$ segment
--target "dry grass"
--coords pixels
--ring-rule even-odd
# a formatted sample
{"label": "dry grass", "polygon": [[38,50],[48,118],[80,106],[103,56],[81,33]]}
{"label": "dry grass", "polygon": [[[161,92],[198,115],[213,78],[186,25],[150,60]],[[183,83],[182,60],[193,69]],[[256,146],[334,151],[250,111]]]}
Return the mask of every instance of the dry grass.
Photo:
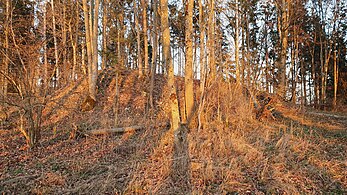
{"label": "dry grass", "polygon": [[[30,151],[24,147],[25,141],[17,130],[0,130],[0,192],[9,193],[61,194],[185,194],[326,194],[345,194],[347,189],[347,131],[347,123],[344,116],[336,117],[337,113],[313,114],[318,111],[301,112],[284,104],[279,108],[284,117],[278,120],[266,119],[260,121],[256,120],[249,99],[240,92],[240,88],[224,82],[217,82],[207,96],[205,108],[203,112],[203,128],[199,130],[195,128],[188,129],[183,126],[177,131],[153,127],[152,123],[159,123],[167,119],[165,104],[162,92],[157,89],[155,96],[157,104],[156,109],[146,110],[147,99],[146,94],[148,83],[146,79],[139,81],[135,74],[131,73],[119,79],[119,84],[121,93],[119,114],[121,127],[141,123],[149,126],[146,130],[133,133],[95,137],[82,137],[70,141],[68,135],[73,123],[87,129],[102,127],[113,127],[112,105],[115,91],[115,81],[110,77],[105,77],[99,88],[100,100],[95,110],[82,114],[78,112],[78,102],[83,101],[72,94],[82,93],[84,83],[66,90],[66,95],[59,94],[60,98],[55,97],[55,102],[63,102],[49,105],[46,110],[47,123],[40,146]],[[166,82],[161,78],[156,78],[157,82]],[[52,132],[52,126],[56,127],[56,132]],[[72,99],[75,104],[68,104]],[[131,90],[125,86],[132,85]]]}

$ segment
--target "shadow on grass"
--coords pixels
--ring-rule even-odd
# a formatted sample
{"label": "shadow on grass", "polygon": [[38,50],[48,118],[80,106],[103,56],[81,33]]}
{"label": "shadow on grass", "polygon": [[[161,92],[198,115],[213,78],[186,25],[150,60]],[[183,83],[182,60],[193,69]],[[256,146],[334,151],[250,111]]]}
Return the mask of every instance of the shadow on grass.
{"label": "shadow on grass", "polygon": [[189,152],[189,144],[187,136],[189,130],[185,126],[181,125],[178,130],[176,130],[174,137],[174,144],[173,149],[172,162],[169,177],[170,184],[166,184],[167,189],[162,189],[158,191],[165,193],[165,190],[168,190],[170,194],[192,194],[191,177],[191,164]]}

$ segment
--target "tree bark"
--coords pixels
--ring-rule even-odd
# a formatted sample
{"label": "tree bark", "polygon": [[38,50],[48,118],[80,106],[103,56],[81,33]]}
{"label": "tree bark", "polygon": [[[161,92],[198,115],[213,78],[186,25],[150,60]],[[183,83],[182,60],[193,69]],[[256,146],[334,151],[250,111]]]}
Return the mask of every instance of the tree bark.
{"label": "tree bark", "polygon": [[[93,5],[92,6],[93,2],[91,2],[90,8],[88,13],[88,9],[87,0],[83,0],[84,22],[85,22],[86,36],[87,53],[88,59],[88,74],[89,96],[96,101],[96,88],[97,76],[98,58],[97,47],[98,27],[98,18],[99,0],[95,0],[94,5],[94,9],[92,9]],[[94,18],[91,17],[94,15]]]}
{"label": "tree bark", "polygon": [[153,25],[152,36],[153,40],[152,59],[151,72],[150,91],[150,107],[153,108],[154,108],[154,102],[153,98],[154,84],[155,77],[157,64],[157,58],[158,40],[158,29],[157,29],[159,24],[158,23],[158,4],[157,0],[152,0],[153,12]]}
{"label": "tree bark", "polygon": [[214,13],[215,15],[214,8],[214,0],[209,0],[209,4],[208,25],[208,51],[209,51],[208,55],[210,71],[211,77],[209,77],[213,80],[214,79],[216,75],[215,58],[215,45],[214,40],[215,42],[214,36],[215,38],[214,19]]}
{"label": "tree bark", "polygon": [[314,33],[314,40],[312,49],[311,54],[311,72],[314,91],[314,107],[317,108],[318,104],[319,93],[318,92],[318,88],[317,84],[318,85],[316,73],[315,58],[315,47],[316,37],[316,33]]}
{"label": "tree bark", "polygon": [[205,89],[206,77],[206,73],[207,69],[205,61],[205,27],[203,5],[202,0],[199,0],[199,20],[200,40],[200,87],[200,98],[198,114],[198,130],[200,130],[202,126],[203,120],[202,122],[201,116],[203,109],[205,100],[204,95],[205,97]]}
{"label": "tree bark", "polygon": [[44,6],[43,21],[43,31],[44,43],[43,47],[44,67],[43,79],[44,87],[44,96],[45,94],[46,96],[49,85],[48,70],[48,65],[47,48],[47,5],[45,2]]}
{"label": "tree bark", "polygon": [[[194,0],[188,0],[188,5],[187,9],[186,22],[185,24],[186,28],[185,36],[186,46],[186,53],[185,74],[185,97],[186,115],[185,119],[191,117],[194,105],[194,99],[193,78],[193,32],[193,10]],[[183,121],[184,123],[187,121]]]}
{"label": "tree bark", "polygon": [[137,67],[139,70],[139,76],[142,77],[143,73],[142,57],[141,50],[141,45],[140,30],[138,18],[139,18],[139,12],[137,2],[136,0],[134,2],[134,9],[135,15],[134,13],[135,21],[136,36],[137,46]]}
{"label": "tree bark", "polygon": [[103,0],[103,15],[102,24],[103,28],[102,41],[103,39],[102,44],[103,51],[102,54],[102,69],[105,69],[107,65],[107,40],[108,42],[107,35],[107,30],[108,16],[107,9],[109,5],[109,0]]}
{"label": "tree bark", "polygon": [[90,93],[92,98],[94,98],[95,101],[96,99],[96,88],[98,73],[98,28],[99,4],[100,6],[99,0],[95,0],[94,3],[94,14],[93,23],[94,21],[93,28],[93,34],[92,39],[93,43],[93,61],[91,71],[92,69],[91,75],[92,73],[91,80],[91,89]]}
{"label": "tree bark", "polygon": [[278,95],[279,95],[283,98],[287,97],[286,96],[286,65],[287,57],[286,59],[287,54],[288,42],[288,34],[289,18],[290,4],[290,0],[282,0],[281,4],[278,8],[278,15],[279,13],[278,20],[278,29],[280,34],[281,46],[280,57],[280,61],[278,65],[278,72],[279,70],[278,80],[279,84],[278,89]]}
{"label": "tree bark", "polygon": [[336,56],[337,51],[334,51],[334,95],[333,104],[333,108],[336,109],[337,103],[337,97],[338,81],[338,73],[337,58],[337,54]]}
{"label": "tree bark", "polygon": [[2,84],[1,88],[2,95],[5,97],[7,97],[7,86],[8,84],[7,79],[5,75],[8,75],[9,61],[9,37],[10,13],[10,0],[6,0],[6,11],[5,28],[4,37],[5,39],[4,44],[5,52],[4,61],[3,65],[2,70],[4,75],[1,75],[1,80],[0,80]]}
{"label": "tree bark", "polygon": [[[92,81],[92,63],[93,63],[92,59],[92,55],[91,36],[90,18],[89,14],[90,14],[88,10],[87,0],[83,0],[83,10],[84,16],[85,30],[86,44],[87,56],[87,60],[88,74],[89,94],[91,95],[93,94]],[[96,100],[96,97],[91,97],[95,100]]]}
{"label": "tree bark", "polygon": [[236,80],[237,84],[240,84],[241,79],[240,78],[240,73],[239,56],[239,2],[240,1],[236,0],[236,4],[235,17],[236,21],[235,36],[235,56]]}
{"label": "tree bark", "polygon": [[149,70],[148,59],[148,43],[147,26],[147,1],[143,0],[141,0],[142,9],[143,29],[144,52],[144,70],[145,74],[148,74]]}
{"label": "tree bark", "polygon": [[201,95],[205,85],[204,79],[206,76],[206,72],[205,55],[205,25],[204,18],[203,5],[202,0],[199,0],[199,21],[200,39],[200,78],[200,89]]}
{"label": "tree bark", "polygon": [[55,78],[54,85],[52,86],[56,87],[58,86],[59,70],[59,60],[57,40],[56,29],[55,11],[54,0],[51,0],[52,13],[53,31],[54,50],[55,58],[55,63],[54,74]]}
{"label": "tree bark", "polygon": [[170,30],[168,18],[168,0],[160,0],[161,16],[162,43],[163,51],[164,63],[168,69],[168,81],[167,85],[169,92],[169,97],[171,109],[171,126],[174,131],[178,129],[180,120],[178,105],[178,102],[174,77],[174,69],[172,61],[170,43]]}
{"label": "tree bark", "polygon": [[[63,8],[62,23],[62,30],[61,28],[62,34],[62,45],[63,49],[62,60],[62,65],[65,67],[67,67],[67,47],[66,43],[67,41],[67,37],[66,20],[66,3],[62,3]],[[69,82],[66,80],[70,79],[68,77],[64,79],[65,81],[63,82]]]}

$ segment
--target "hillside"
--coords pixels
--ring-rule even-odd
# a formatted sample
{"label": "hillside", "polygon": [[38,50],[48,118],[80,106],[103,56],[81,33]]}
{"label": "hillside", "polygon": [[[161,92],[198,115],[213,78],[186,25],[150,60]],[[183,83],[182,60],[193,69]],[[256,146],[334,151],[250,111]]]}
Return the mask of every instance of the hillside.
{"label": "hillside", "polygon": [[[276,102],[276,108],[281,116],[257,118],[249,99],[235,87],[229,84],[218,84],[210,93],[206,98],[219,97],[218,103],[211,101],[206,106],[206,113],[219,109],[223,114],[212,119],[205,116],[206,124],[199,130],[182,126],[176,135],[167,125],[159,125],[169,120],[163,87],[166,81],[159,75],[155,78],[156,86],[154,96],[155,108],[150,109],[148,103],[149,79],[141,78],[134,72],[124,72],[118,75],[119,99],[116,101],[116,78],[113,71],[100,74],[98,84],[98,102],[92,111],[82,112],[80,107],[85,98],[86,80],[76,82],[52,95],[43,112],[43,125],[42,138],[39,145],[31,150],[26,147],[25,140],[16,127],[17,116],[13,114],[10,119],[12,126],[0,129],[0,193],[30,194],[38,194],[318,194],[322,193],[341,194],[347,193],[347,115],[343,113],[318,111],[309,108],[303,109],[288,103]],[[115,134],[89,135],[88,131],[95,129],[109,129],[115,127],[125,127],[133,125],[145,126],[142,130]],[[182,78],[177,78],[180,93],[182,93]],[[118,101],[117,122],[115,126],[115,107]],[[71,137],[71,131],[77,134]]]}

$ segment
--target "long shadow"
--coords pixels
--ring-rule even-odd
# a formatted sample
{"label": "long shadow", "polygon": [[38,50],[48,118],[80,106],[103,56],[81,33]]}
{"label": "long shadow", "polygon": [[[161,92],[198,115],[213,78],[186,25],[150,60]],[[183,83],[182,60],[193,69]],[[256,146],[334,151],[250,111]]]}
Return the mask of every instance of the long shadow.
{"label": "long shadow", "polygon": [[[347,192],[347,186],[337,178],[340,178],[339,174],[342,174],[345,169],[338,166],[345,161],[346,157],[345,153],[347,140],[347,133],[346,124],[342,121],[337,120],[338,125],[330,122],[335,122],[337,121],[332,121],[327,117],[320,117],[313,120],[309,117],[303,118],[284,117],[286,123],[289,129],[300,129],[290,133],[297,137],[303,137],[305,140],[310,142],[310,145],[315,147],[315,149],[308,153],[303,157],[296,159],[297,165],[305,170],[302,174],[309,179],[313,180],[323,193],[344,194]],[[323,164],[329,164],[329,166],[319,166]],[[318,119],[319,123],[316,123]]]}
{"label": "long shadow", "polygon": [[[48,119],[53,115],[56,110],[60,108],[64,108],[65,107],[64,104],[67,98],[77,92],[75,92],[76,90],[82,83],[85,79],[80,79],[73,87],[66,92],[63,96],[58,99],[58,101],[53,101],[55,100],[51,101],[54,102],[55,106],[50,109],[43,117],[47,120]],[[48,127],[51,124],[47,124]],[[71,110],[74,111],[76,110]],[[66,107],[65,109],[67,109]]]}
{"label": "long shadow", "polygon": [[174,133],[174,137],[173,150],[171,158],[171,164],[169,167],[169,173],[167,178],[162,184],[156,193],[159,194],[192,194],[191,175],[191,164],[189,152],[189,142],[187,137],[188,131],[187,127],[181,125]]}
{"label": "long shadow", "polygon": [[338,124],[333,124],[329,118],[319,118],[319,121],[321,121],[321,123],[316,123],[318,122],[312,120],[308,117],[309,118],[293,118],[288,116],[284,116],[284,121],[289,124],[287,125],[290,126],[295,126],[304,128],[302,133],[307,134],[312,134],[318,136],[322,136],[327,139],[338,139],[342,140],[347,141],[347,124],[343,124],[343,121],[338,121]]}
{"label": "long shadow", "polygon": [[[148,156],[154,149],[158,147],[160,141],[165,134],[168,128],[165,126],[165,130],[155,129],[151,129],[135,132],[126,139],[124,140],[117,140],[120,144],[108,149],[112,155],[107,155],[99,160],[98,163],[83,171],[83,178],[74,178],[68,183],[72,183],[75,185],[68,186],[64,193],[89,194],[127,194],[132,186],[131,182],[133,178],[137,174],[137,164],[141,162],[148,157]],[[108,141],[114,141],[115,137],[107,137]],[[117,136],[125,136],[125,134],[118,134]],[[98,182],[89,182],[93,180]],[[105,169],[105,165],[107,165]]]}
{"label": "long shadow", "polygon": [[174,150],[173,157],[172,170],[172,174],[171,176],[174,183],[175,184],[181,188],[178,192],[179,193],[190,194],[192,193],[192,189],[190,181],[191,181],[191,165],[189,153],[189,143],[187,135],[188,134],[188,130],[185,126],[181,126],[181,127],[175,136]]}

